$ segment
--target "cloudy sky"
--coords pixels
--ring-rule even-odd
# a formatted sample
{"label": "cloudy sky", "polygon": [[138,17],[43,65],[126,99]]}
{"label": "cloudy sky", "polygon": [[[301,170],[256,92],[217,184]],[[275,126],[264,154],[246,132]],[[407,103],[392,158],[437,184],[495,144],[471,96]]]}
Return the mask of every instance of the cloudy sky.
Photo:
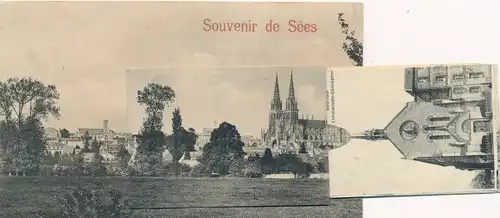
{"label": "cloudy sky", "polygon": [[[110,127],[120,131],[127,131],[127,100],[126,69],[153,69],[184,66],[207,68],[230,66],[270,66],[307,65],[324,66],[328,65],[347,66],[352,64],[341,49],[342,38],[336,21],[337,13],[342,12],[358,36],[362,36],[362,5],[350,3],[188,3],[162,2],[5,2],[0,4],[0,80],[15,76],[33,76],[48,84],[56,85],[61,94],[60,104],[62,117],[58,120],[49,120],[46,125],[58,128],[67,128],[72,132],[78,127],[100,127],[104,119],[110,120]],[[264,23],[271,19],[284,25],[291,19],[317,24],[318,31],[314,33],[298,33],[294,34],[283,31],[276,33],[267,33],[260,31],[253,33],[207,33],[202,31],[204,18],[223,21],[233,21],[252,20],[260,24]]]}
{"label": "cloudy sky", "polygon": [[[339,196],[394,194],[409,194],[455,192],[471,191],[470,182],[475,176],[476,172],[458,170],[453,167],[442,167],[404,159],[402,155],[389,140],[378,141],[352,140],[346,146],[330,151],[329,155],[330,161],[330,195]],[[373,128],[383,128],[401,111],[408,101],[412,101],[412,97],[404,91],[404,67],[366,67],[362,68],[335,69],[336,124],[347,129],[350,133],[356,133]]]}
{"label": "cloudy sky", "polygon": [[236,125],[241,134],[249,134],[260,137],[261,128],[267,128],[270,105],[273,96],[275,77],[278,72],[281,98],[284,106],[289,89],[290,73],[293,72],[295,93],[298,102],[299,112],[320,119],[325,119],[325,113],[326,67],[232,67],[230,68],[188,68],[145,70],[130,70],[127,75],[127,99],[128,129],[135,130],[140,127],[144,113],[144,109],[140,107],[136,101],[137,92],[150,82],[171,86],[176,93],[175,102],[165,111],[165,130],[170,131],[172,110],[176,107],[180,107],[184,127],[192,127],[197,130],[213,127],[215,123],[226,121]]}

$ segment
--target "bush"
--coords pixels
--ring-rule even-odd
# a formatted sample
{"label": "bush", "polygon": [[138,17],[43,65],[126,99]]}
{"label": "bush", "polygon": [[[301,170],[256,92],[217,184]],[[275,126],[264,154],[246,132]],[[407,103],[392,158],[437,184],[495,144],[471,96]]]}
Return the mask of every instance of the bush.
{"label": "bush", "polygon": [[316,163],[315,168],[317,172],[322,173],[327,173],[328,171],[328,157],[324,158],[322,158]]}
{"label": "bush", "polygon": [[102,188],[98,186],[93,188],[81,186],[78,186],[75,190],[70,193],[63,196],[58,199],[60,207],[55,210],[57,211],[45,212],[39,213],[40,217],[49,217],[72,218],[85,218],[89,217],[98,218],[127,218],[132,217],[132,213],[128,206],[127,206],[122,194],[119,190],[110,190],[106,191]]}
{"label": "bush", "polygon": [[178,163],[168,163],[164,165],[163,170],[163,176],[180,176],[178,175],[184,176],[188,176],[191,172],[192,170],[190,166],[186,164]]}
{"label": "bush", "polygon": [[211,172],[208,171],[207,168],[200,164],[195,166],[194,166],[191,171],[190,175],[193,177],[205,177],[210,176]]}
{"label": "bush", "polygon": [[260,167],[260,164],[254,162],[246,164],[244,171],[244,176],[247,178],[262,178],[264,174],[263,173]]}
{"label": "bush", "polygon": [[473,188],[480,189],[485,189],[492,188],[494,187],[494,183],[493,185],[491,176],[493,175],[487,175],[489,174],[485,172],[487,171],[480,171],[472,181],[471,184]]}
{"label": "bush", "polygon": [[45,164],[44,164],[40,166],[40,176],[51,176],[55,175],[54,166],[49,165]]}
{"label": "bush", "polygon": [[299,178],[303,179],[305,178],[309,178],[311,174],[314,170],[314,168],[311,164],[303,162],[302,163],[298,163],[293,166],[293,170],[292,171],[294,175],[295,178]]}

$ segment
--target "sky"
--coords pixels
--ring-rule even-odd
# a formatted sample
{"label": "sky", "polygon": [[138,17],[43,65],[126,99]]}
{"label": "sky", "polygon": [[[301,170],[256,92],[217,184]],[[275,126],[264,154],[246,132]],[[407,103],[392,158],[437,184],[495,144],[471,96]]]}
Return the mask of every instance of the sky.
{"label": "sky", "polygon": [[176,93],[176,99],[165,112],[164,119],[165,126],[164,130],[171,131],[171,115],[174,108],[179,107],[183,120],[183,126],[200,131],[204,128],[213,128],[215,121],[217,125],[225,121],[231,123],[237,127],[240,134],[251,135],[260,137],[261,129],[267,127],[271,101],[273,97],[275,78],[278,72],[281,99],[284,109],[289,87],[290,75],[293,71],[294,88],[300,114],[305,114],[316,119],[325,119],[326,67],[316,66],[309,67],[240,67],[218,68],[190,68],[129,70],[127,74],[127,109],[129,129],[139,129],[145,112],[136,101],[137,92],[150,82],[170,86]]}
{"label": "sky", "polygon": [[[79,127],[102,127],[102,120],[109,120],[110,128],[120,131],[128,131],[126,69],[157,69],[190,67],[207,68],[235,66],[351,66],[352,64],[341,48],[342,38],[337,20],[337,13],[344,13],[344,17],[360,37],[363,33],[362,4],[354,3],[187,3],[165,2],[5,2],[0,5],[0,81],[13,77],[32,76],[48,84],[54,84],[62,96],[58,102],[62,115],[59,120],[49,119],[45,126],[68,129],[73,132]],[[289,19],[318,24],[316,33],[290,33],[286,31],[271,33],[260,31],[253,33],[210,33],[202,31],[204,18],[221,21],[232,21],[251,20],[262,25],[271,19],[282,24],[282,31]]]}
{"label": "sky", "polygon": [[[457,170],[453,167],[444,167],[403,159],[403,156],[390,141],[386,140],[373,142],[353,139],[347,145],[329,152],[330,195],[341,196],[349,196],[391,194],[410,194],[456,192],[471,191],[470,182],[475,176],[477,172]],[[352,134],[359,133],[365,130],[376,128],[382,129],[401,111],[408,101],[412,101],[412,97],[404,91],[404,67],[366,67],[362,68],[334,68],[335,76],[336,125],[346,128]]]}

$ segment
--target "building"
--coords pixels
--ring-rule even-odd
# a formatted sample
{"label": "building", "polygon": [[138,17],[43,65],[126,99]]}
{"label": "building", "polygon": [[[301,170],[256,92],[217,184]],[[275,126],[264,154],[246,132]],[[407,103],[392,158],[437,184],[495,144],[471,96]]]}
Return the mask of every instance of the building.
{"label": "building", "polygon": [[293,77],[293,73],[291,73],[288,94],[283,109],[280,93],[278,73],[276,77],[273,96],[270,107],[268,128],[262,130],[262,138],[266,147],[270,147],[281,152],[294,151],[298,151],[300,145],[304,144],[309,151],[322,146],[333,148],[344,144],[349,141],[349,134],[345,129],[337,127],[325,120],[314,119],[314,117],[299,118],[299,110],[295,93]]}
{"label": "building", "polygon": [[46,138],[48,142],[55,142],[59,141],[60,137],[60,131],[56,129],[51,127],[48,127],[44,129]]}
{"label": "building", "polygon": [[76,135],[77,137],[81,137],[85,135],[87,133],[91,138],[95,138],[101,141],[116,138],[114,137],[118,135],[114,130],[110,129],[109,128],[109,120],[105,120],[104,119],[102,128],[78,128]]}
{"label": "building", "polygon": [[56,152],[62,154],[65,146],[63,143],[56,141],[47,141],[46,146],[46,151],[52,153],[50,154],[55,154]]}
{"label": "building", "polygon": [[493,127],[492,80],[494,65],[452,65],[450,66],[416,67],[406,68],[404,85],[405,91],[414,97],[413,101],[408,103],[393,119],[384,130],[385,135],[406,158],[439,165],[452,166],[462,169],[493,168],[493,154],[495,139]]}
{"label": "building", "polygon": [[52,154],[57,153],[55,152],[62,153],[64,146],[64,144],[60,142],[60,133],[57,129],[50,127],[44,128],[46,140],[45,149],[46,151],[51,153]]}
{"label": "building", "polygon": [[260,146],[261,144],[260,140],[256,137],[251,135],[241,135],[241,141],[244,143],[245,147],[249,148],[256,147]]}
{"label": "building", "polygon": [[214,122],[214,127],[212,128],[203,128],[201,132],[197,134],[198,137],[196,141],[195,150],[201,150],[205,144],[209,142],[210,140],[212,131],[216,129],[216,122]]}

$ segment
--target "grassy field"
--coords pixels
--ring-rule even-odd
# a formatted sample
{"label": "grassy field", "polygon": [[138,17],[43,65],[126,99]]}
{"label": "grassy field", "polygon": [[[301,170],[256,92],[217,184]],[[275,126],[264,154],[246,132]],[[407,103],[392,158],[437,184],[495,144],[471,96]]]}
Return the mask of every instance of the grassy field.
{"label": "grassy field", "polygon": [[[328,191],[328,180],[285,180],[263,179],[209,178],[138,178],[112,177],[106,178],[63,177],[1,177],[0,182],[0,217],[33,217],[36,211],[53,208],[57,206],[56,198],[66,193],[79,184],[90,184],[100,181],[106,189],[111,187],[122,190],[137,215],[148,215],[152,217],[232,217],[236,216],[241,217],[361,217],[361,200],[340,200],[330,201],[327,195]],[[323,205],[318,207],[290,207],[294,205]],[[271,205],[279,207],[266,207]]]}

